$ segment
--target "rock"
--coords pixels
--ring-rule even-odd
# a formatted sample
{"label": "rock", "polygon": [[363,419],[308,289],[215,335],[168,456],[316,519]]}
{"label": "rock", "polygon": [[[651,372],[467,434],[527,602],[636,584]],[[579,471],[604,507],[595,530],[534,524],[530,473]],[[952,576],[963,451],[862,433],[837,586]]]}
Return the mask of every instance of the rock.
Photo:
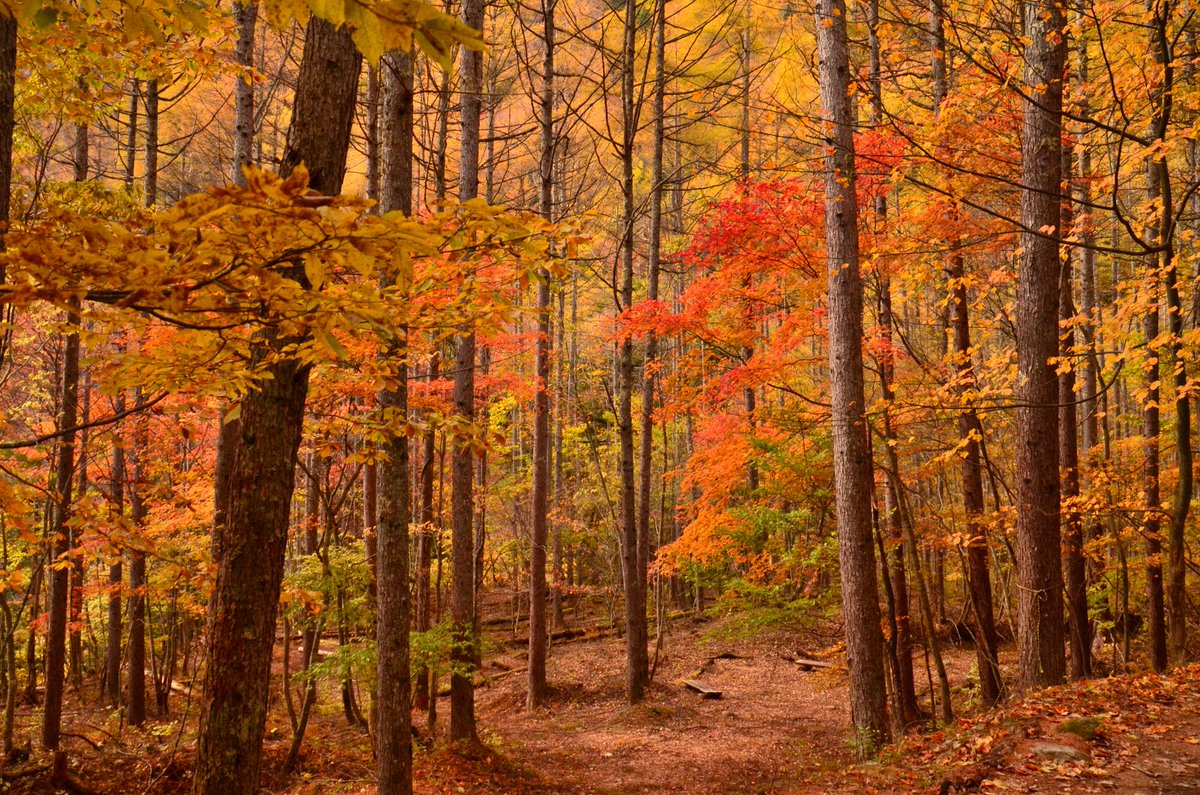
{"label": "rock", "polygon": [[1046,759],[1063,762],[1070,761],[1077,761],[1086,759],[1087,755],[1070,746],[1046,742],[1042,742],[1033,746],[1032,755]]}

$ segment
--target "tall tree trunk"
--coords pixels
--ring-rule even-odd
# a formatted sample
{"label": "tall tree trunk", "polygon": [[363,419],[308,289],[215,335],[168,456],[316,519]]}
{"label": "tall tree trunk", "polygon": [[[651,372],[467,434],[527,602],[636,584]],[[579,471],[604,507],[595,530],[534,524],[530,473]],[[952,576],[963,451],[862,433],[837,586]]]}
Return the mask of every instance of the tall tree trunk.
{"label": "tall tree trunk", "polygon": [[[302,430],[310,367],[287,355],[286,347],[297,342],[267,330],[251,347],[252,364],[265,365],[269,377],[243,399],[240,419],[229,443],[226,505],[216,507],[224,518],[216,580],[209,610],[207,673],[193,789],[199,795],[233,795],[258,792],[262,736],[265,724],[271,656],[287,538],[295,466]],[[361,60],[348,31],[314,18],[309,24],[297,82],[293,118],[280,171],[287,174],[302,161],[308,166],[311,189],[330,196],[341,191],[354,112]]]}
{"label": "tall tree trunk", "polygon": [[80,341],[78,332],[79,316],[79,300],[73,298],[67,313],[68,322],[75,329],[67,333],[63,350],[60,390],[61,406],[58,427],[60,431],[54,482],[54,510],[50,536],[53,565],[50,570],[50,613],[46,644],[46,684],[41,736],[43,747],[57,749],[60,741],[65,670],[68,594],[70,566],[59,565],[67,562],[70,546],[68,522],[72,501],[78,416]]}
{"label": "tall tree trunk", "polygon": [[[547,598],[546,565],[547,556],[551,442],[550,429],[550,372],[551,340],[550,306],[551,298],[550,274],[547,268],[541,268],[538,274],[537,297],[538,333],[535,355],[535,394],[533,440],[533,477],[531,501],[530,602],[527,707],[532,710],[541,706],[546,693],[546,604]],[[539,164],[539,212],[547,222],[553,222],[554,103],[555,8],[558,0],[542,0],[543,44],[542,84],[539,106],[541,145]]]}
{"label": "tall tree trunk", "polygon": [[[740,137],[740,174],[743,184],[748,184],[750,178],[752,53],[751,48],[751,10],[748,1],[743,9],[740,58],[741,102]],[[756,403],[756,393],[753,385],[743,388],[743,402],[748,432],[753,438],[755,425]],[[659,176],[654,181],[654,190],[661,190],[662,171],[661,132],[662,107],[658,106],[659,86],[656,79],[656,153]],[[759,471],[752,455],[747,465],[747,489],[749,498],[753,500],[759,488]],[[747,300],[745,323],[753,331],[754,318],[749,300]],[[743,353],[748,364],[754,355],[754,344],[745,346]],[[747,275],[745,285],[748,289],[752,279]],[[655,201],[661,201],[660,194]]]}
{"label": "tall tree trunk", "polygon": [[[433,547],[438,537],[434,499],[434,488],[437,451],[436,444],[436,431],[431,427],[424,433],[420,481],[420,528],[417,547],[416,599],[414,624],[417,632],[426,632],[432,627],[433,609],[431,574]],[[416,676],[415,706],[420,709],[430,709],[430,700],[437,694],[430,693],[429,671],[422,667]],[[428,380],[431,384],[439,378],[440,351],[435,350],[429,361]]]}
{"label": "tall tree trunk", "polygon": [[[1191,439],[1191,408],[1187,387],[1187,361],[1184,349],[1184,317],[1178,285],[1178,265],[1175,260],[1174,243],[1175,224],[1172,177],[1166,157],[1148,157],[1147,162],[1159,199],[1152,240],[1162,247],[1158,255],[1159,269],[1163,282],[1170,336],[1170,358],[1175,389],[1175,446],[1178,474],[1169,520],[1166,596],[1167,608],[1166,646],[1170,661],[1182,663],[1186,656],[1186,617],[1188,606],[1186,587],[1186,527],[1192,496],[1194,478]],[[1175,57],[1169,18],[1170,3],[1154,3],[1150,29],[1155,65],[1162,72],[1154,93],[1151,141],[1165,147],[1174,101]]]}
{"label": "tall tree trunk", "polygon": [[[378,690],[376,744],[379,795],[406,795],[412,792],[412,761],[409,652],[409,526],[411,519],[409,444],[407,430],[394,429],[383,447],[385,456],[379,465],[377,656],[377,686]],[[396,211],[412,215],[413,157],[413,59],[405,53],[388,53],[381,62],[383,134],[380,208],[384,213]],[[389,345],[388,358],[395,369],[395,387],[380,393],[380,408],[394,414],[396,422],[408,420],[408,385],[407,338]]]}
{"label": "tall tree trunk", "polygon": [[1025,5],[1026,45],[1024,83],[1026,92],[1022,144],[1020,266],[1016,316],[1018,358],[1017,407],[1017,545],[1019,678],[1025,688],[1061,683],[1064,677],[1063,610],[1059,508],[1057,379],[1051,359],[1058,353],[1059,246],[1061,191],[1061,121],[1066,43],[1063,10],[1059,4],[1036,0]]}
{"label": "tall tree trunk", "polygon": [[[553,404],[555,425],[554,438],[554,467],[552,499],[558,516],[564,505],[565,486],[564,477],[564,427],[568,414],[565,386],[566,353],[565,348],[565,286],[560,286],[557,297],[557,322],[555,326],[557,353],[555,357],[555,395]],[[551,602],[552,606],[552,625],[556,630],[565,626],[563,610],[563,553],[562,520],[554,522],[553,533]]]}
{"label": "tall tree trunk", "polygon": [[141,99],[140,79],[133,77],[130,82],[128,105],[128,121],[125,145],[124,182],[127,191],[132,192],[135,182],[137,158],[138,122]]}
{"label": "tall tree trunk", "polygon": [[[114,544],[109,551],[110,557],[108,589],[108,606],[106,644],[102,696],[114,707],[120,704],[121,697],[122,605],[122,585],[123,581],[122,550]],[[123,517],[125,500],[125,480],[126,476],[125,453],[122,442],[119,437],[113,445],[110,474],[110,510],[118,517]],[[119,414],[125,410],[125,392],[118,392],[114,401],[114,411]]]}
{"label": "tall tree trunk", "polygon": [[145,109],[145,132],[144,155],[143,200],[146,207],[152,207],[158,203],[159,141],[159,81],[153,78],[145,83],[143,98]]}
{"label": "tall tree trunk", "polygon": [[[130,553],[128,668],[128,679],[126,691],[126,716],[130,726],[139,726],[145,723],[146,713],[145,668],[146,664],[146,552],[141,549],[132,549]],[[145,503],[146,488],[143,461],[146,454],[146,436],[140,427],[135,433],[133,452],[133,469],[130,492],[131,512],[131,525],[136,529],[141,528],[146,514]],[[135,390],[135,401],[138,406],[143,402],[141,388]]]}
{"label": "tall tree trunk", "polygon": [[[455,440],[452,463],[452,610],[456,643],[452,655],[450,740],[476,742],[476,729],[472,675],[478,641],[473,632],[475,613],[475,586],[473,529],[474,511],[473,483],[474,455],[467,440]],[[482,104],[482,53],[464,48],[461,55],[462,93],[460,107],[461,144],[460,157],[459,200],[466,201],[478,196],[480,127]],[[464,328],[458,341],[455,360],[454,397],[455,412],[462,421],[469,423],[475,420],[475,388],[476,340],[473,328]],[[463,0],[461,21],[469,27],[482,31],[484,22],[485,0]]]}
{"label": "tall tree trunk", "polygon": [[[11,203],[13,138],[15,127],[14,111],[17,50],[17,23],[15,18],[0,14],[0,246],[2,246],[10,218]],[[0,284],[5,280],[5,267],[0,264]]]}
{"label": "tall tree trunk", "polygon": [[[1091,655],[1084,546],[1083,523],[1078,507],[1073,504],[1080,495],[1080,469],[1078,447],[1078,418],[1075,371],[1073,365],[1059,376],[1059,455],[1060,487],[1063,498],[1068,504],[1063,517],[1063,540],[1067,611],[1071,653],[1071,676],[1080,680],[1090,675]],[[1071,322],[1075,316],[1072,282],[1072,263],[1069,257],[1061,265],[1059,313],[1061,341],[1060,351],[1063,357],[1074,357],[1075,335]],[[1069,144],[1063,147],[1064,185],[1071,186],[1073,152]],[[1062,224],[1064,233],[1074,234],[1074,218],[1070,202],[1063,201]]]}
{"label": "tall tree trunk", "polygon": [[[235,88],[235,126],[231,176],[234,183],[242,186],[246,185],[243,169],[251,165],[255,127],[254,83],[249,74],[243,74],[238,77]],[[235,48],[235,62],[246,73],[254,68],[254,47],[258,5],[248,1],[234,2],[233,14],[238,36]]]}
{"label": "tall tree trunk", "polygon": [[[617,388],[618,463],[620,482],[620,513],[622,548],[622,571],[625,587],[626,648],[627,652],[626,695],[631,704],[643,701],[649,675],[646,586],[636,508],[636,483],[634,469],[632,402],[634,371],[632,339],[626,334],[618,346],[616,374]],[[633,302],[633,278],[635,203],[634,161],[638,111],[634,80],[638,16],[636,0],[626,0],[621,68],[622,136],[620,147],[623,203],[619,293],[620,311],[629,308]]]}
{"label": "tall tree trunk", "polygon": [[[81,626],[83,607],[84,563],[79,547],[79,538],[77,529],[68,529],[69,544],[73,550],[70,569],[70,586],[68,616],[69,636],[69,678],[73,689],[81,695],[83,672],[83,654]],[[73,151],[74,181],[80,184],[88,180],[90,139],[88,124],[76,124]],[[87,430],[79,433],[76,467],[78,475],[75,498],[80,499],[86,496],[88,483],[86,451],[87,447]],[[90,391],[86,378],[81,389],[79,418],[84,426],[88,422],[90,411]],[[81,76],[79,80],[79,88],[86,93],[86,84]]]}
{"label": "tall tree trunk", "polygon": [[862,350],[863,291],[859,266],[855,161],[853,137],[854,117],[850,93],[851,83],[845,2],[841,0],[817,0],[816,22],[822,121],[828,137],[824,153],[829,346],[836,513],[852,719],[860,752],[871,753],[889,738],[883,644],[875,572],[871,511],[872,476],[869,444],[864,420],[865,398]]}

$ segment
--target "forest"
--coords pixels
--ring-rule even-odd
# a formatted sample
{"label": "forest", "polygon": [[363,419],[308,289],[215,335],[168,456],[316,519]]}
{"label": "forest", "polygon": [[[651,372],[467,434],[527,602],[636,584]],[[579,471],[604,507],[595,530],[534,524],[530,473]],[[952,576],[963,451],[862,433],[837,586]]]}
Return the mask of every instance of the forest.
{"label": "forest", "polygon": [[0,0],[0,791],[19,793],[613,793],[1200,792],[1200,530],[1193,413],[1200,413],[1200,28],[1192,0],[432,0]]}

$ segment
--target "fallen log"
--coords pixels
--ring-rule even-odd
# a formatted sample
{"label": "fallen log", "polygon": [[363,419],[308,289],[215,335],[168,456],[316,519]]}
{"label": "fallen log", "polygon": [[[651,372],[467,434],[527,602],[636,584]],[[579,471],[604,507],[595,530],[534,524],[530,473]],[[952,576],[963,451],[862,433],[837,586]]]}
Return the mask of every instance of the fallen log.
{"label": "fallen log", "polygon": [[830,669],[834,667],[832,663],[808,658],[785,655],[784,659],[797,665],[807,671]]}
{"label": "fallen log", "polygon": [[708,684],[698,680],[684,680],[683,684],[688,688],[700,694],[703,699],[721,699],[723,694],[721,690],[715,688]]}

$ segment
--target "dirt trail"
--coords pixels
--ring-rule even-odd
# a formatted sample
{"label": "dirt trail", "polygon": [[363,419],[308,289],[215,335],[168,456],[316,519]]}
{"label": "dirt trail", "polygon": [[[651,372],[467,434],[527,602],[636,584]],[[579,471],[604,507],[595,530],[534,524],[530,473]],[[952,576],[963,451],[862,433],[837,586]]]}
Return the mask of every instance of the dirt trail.
{"label": "dirt trail", "polygon": [[[796,654],[800,638],[784,633],[757,642],[706,640],[699,626],[674,632],[661,655],[654,685],[645,704],[630,708],[624,702],[624,646],[619,638],[561,644],[552,651],[547,675],[555,690],[547,709],[533,715],[524,710],[524,676],[520,671],[502,677],[478,693],[481,724],[497,739],[500,751],[534,770],[557,790],[581,793],[682,792],[695,793],[750,793],[778,791],[818,770],[850,761],[844,673],[837,669],[807,673],[783,656]],[[721,699],[705,699],[681,686],[684,678],[698,678],[724,692]],[[501,663],[516,668],[523,664],[519,650]]]}

